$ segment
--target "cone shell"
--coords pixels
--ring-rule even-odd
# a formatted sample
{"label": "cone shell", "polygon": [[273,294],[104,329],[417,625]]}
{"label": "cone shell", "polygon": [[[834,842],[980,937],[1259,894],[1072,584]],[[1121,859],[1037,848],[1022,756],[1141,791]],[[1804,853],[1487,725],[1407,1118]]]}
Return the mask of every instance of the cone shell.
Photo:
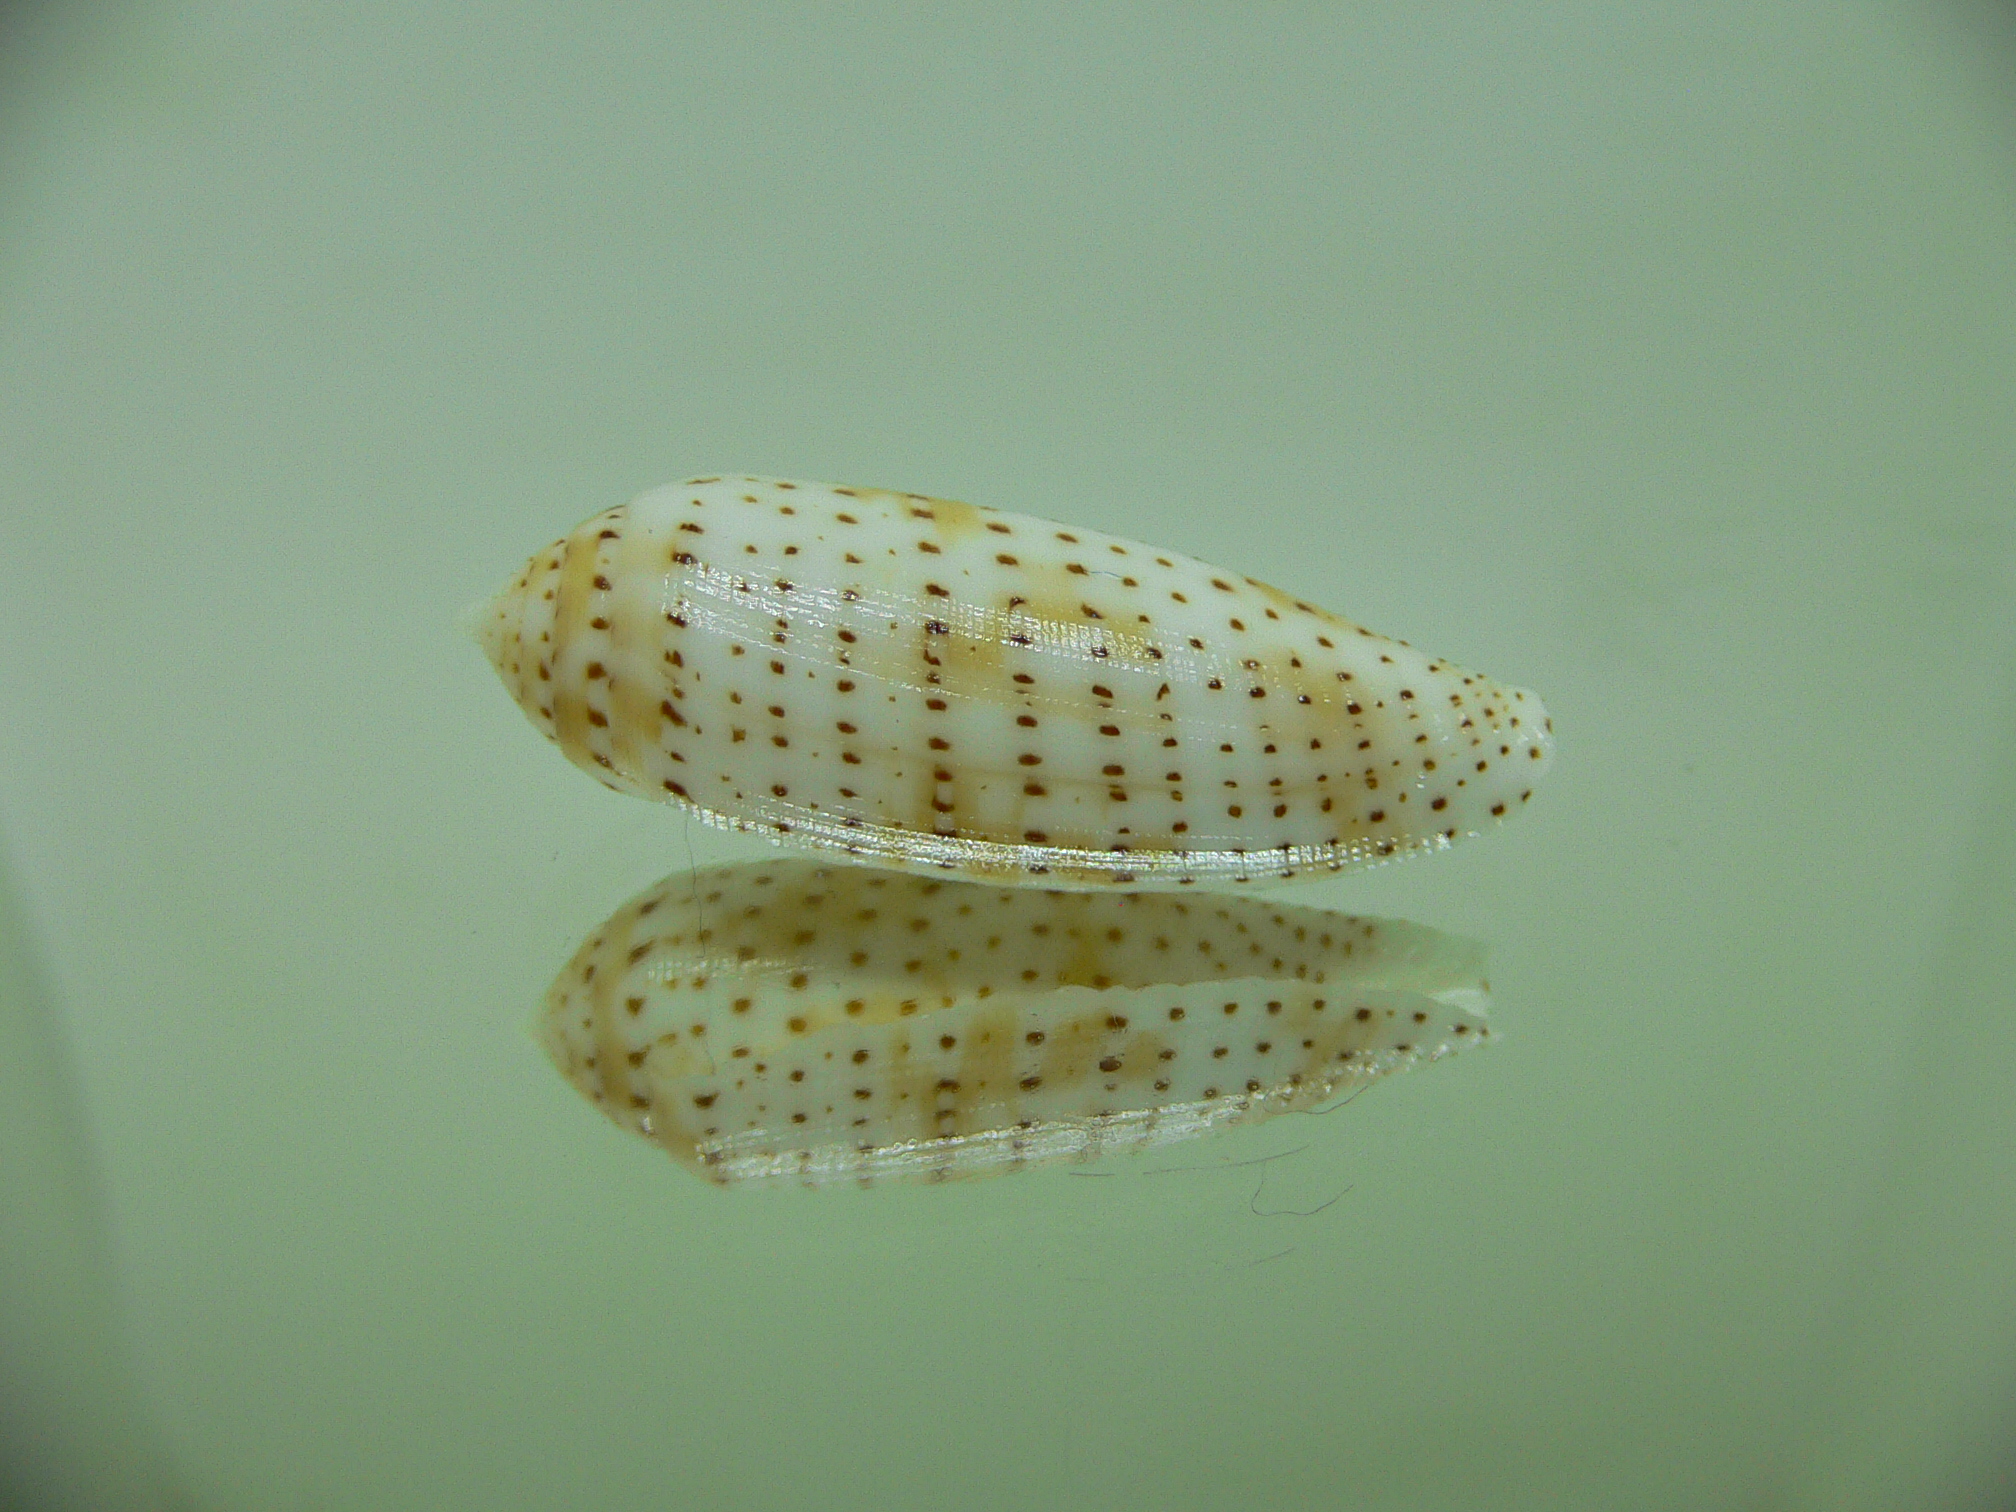
{"label": "cone shell", "polygon": [[477,617],[477,635],[516,701],[568,757],[614,790],[683,804],[708,822],[829,849],[874,864],[1034,886],[1142,888],[1319,874],[1444,847],[1523,808],[1551,761],[1552,729],[1539,700],[1360,627],[1252,579],[1167,551],[1076,527],[910,494],[744,477],[698,479],[653,490],[588,522],[532,559]]}
{"label": "cone shell", "polygon": [[1320,1104],[1386,1073],[1488,1037],[1482,951],[1476,944],[1404,922],[1357,918],[1247,897],[1011,889],[788,860],[680,874],[633,899],[592,934],[550,989],[540,1032],[562,1074],[616,1122],[647,1137],[714,1182],[845,1182],[982,1175],[1180,1141],[1219,1127]]}

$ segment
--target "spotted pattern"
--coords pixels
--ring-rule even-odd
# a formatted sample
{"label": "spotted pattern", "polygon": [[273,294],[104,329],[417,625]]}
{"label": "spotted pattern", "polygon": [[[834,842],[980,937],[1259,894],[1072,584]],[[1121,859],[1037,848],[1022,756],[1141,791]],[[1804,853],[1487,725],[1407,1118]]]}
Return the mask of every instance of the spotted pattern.
{"label": "spotted pattern", "polygon": [[838,851],[874,864],[1045,887],[1161,887],[1318,874],[1442,848],[1523,808],[1552,760],[1552,727],[1538,699],[1418,652],[1265,585],[1187,557],[1085,529],[916,495],[745,477],[714,477],[659,488],[591,520],[534,557],[479,616],[479,639],[525,713],[577,764],[617,791],[684,804],[708,822]]}
{"label": "spotted pattern", "polygon": [[610,1116],[721,1185],[775,1179],[817,1185],[888,1178],[972,1176],[1161,1145],[1290,1109],[1309,1109],[1379,1076],[1489,1037],[1481,947],[1422,927],[1272,903],[1257,897],[1017,889],[784,859],[680,874],[632,900],[594,931],[549,990],[541,1034],[566,1078]]}

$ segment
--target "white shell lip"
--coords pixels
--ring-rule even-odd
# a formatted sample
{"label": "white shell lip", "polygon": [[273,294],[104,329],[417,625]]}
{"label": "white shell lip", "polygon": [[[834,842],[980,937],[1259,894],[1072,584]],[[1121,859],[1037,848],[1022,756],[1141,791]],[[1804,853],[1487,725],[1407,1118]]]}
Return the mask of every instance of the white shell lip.
{"label": "white shell lip", "polygon": [[[925,497],[748,476],[701,478],[648,491],[536,555],[478,616],[475,636],[535,726],[606,787],[682,806],[704,822],[887,867],[1035,887],[1155,889],[1320,876],[1446,849],[1520,811],[1553,763],[1552,724],[1536,694],[1481,678],[1261,584],[1175,553],[1082,528]],[[1122,624],[1152,585],[1155,612]]]}
{"label": "white shell lip", "polygon": [[701,1176],[723,1185],[780,1181],[807,1184],[979,1176],[1165,1144],[1280,1112],[1313,1109],[1368,1082],[1491,1037],[1481,945],[1404,921],[1361,918],[1254,897],[1014,889],[783,859],[675,874],[640,894],[592,931],[550,989],[539,1035],[561,1074],[618,1125],[643,1135]]}

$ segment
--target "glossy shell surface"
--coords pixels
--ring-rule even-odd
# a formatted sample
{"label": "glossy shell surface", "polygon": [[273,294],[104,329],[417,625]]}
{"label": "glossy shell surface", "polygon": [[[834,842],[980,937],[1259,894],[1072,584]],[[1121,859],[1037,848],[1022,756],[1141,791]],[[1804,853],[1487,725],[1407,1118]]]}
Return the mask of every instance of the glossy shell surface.
{"label": "glossy shell surface", "polygon": [[1166,887],[1325,873],[1445,847],[1522,809],[1551,762],[1552,729],[1540,701],[1223,568],[1092,530],[910,494],[747,477],[711,477],[658,488],[589,521],[533,558],[477,617],[478,637],[524,713],[574,761],[617,791],[683,804],[707,822],[834,850],[873,864],[1045,887]]}
{"label": "glossy shell surface", "polygon": [[832,1183],[983,1175],[1173,1143],[1215,1128],[1323,1103],[1384,1074],[1489,1037],[1481,947],[1420,926],[1285,905],[1257,897],[1014,889],[783,859],[677,875],[634,898],[594,931],[550,989],[540,1033],[562,1074],[618,1124],[643,1135],[713,1182]]}

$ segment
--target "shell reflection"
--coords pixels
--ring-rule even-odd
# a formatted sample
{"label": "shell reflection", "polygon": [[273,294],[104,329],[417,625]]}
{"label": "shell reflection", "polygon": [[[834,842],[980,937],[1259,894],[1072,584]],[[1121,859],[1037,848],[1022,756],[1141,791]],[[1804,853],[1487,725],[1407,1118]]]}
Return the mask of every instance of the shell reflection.
{"label": "shell reflection", "polygon": [[611,1116],[719,1184],[779,1179],[813,1185],[880,1178],[976,1176],[1160,1145],[1291,1109],[1309,1109],[1380,1076],[1488,1036],[1481,946],[1406,922],[1358,918],[1259,898],[1037,891],[783,860],[677,874],[630,901],[592,934],[549,990],[541,1034],[567,1079]]}

